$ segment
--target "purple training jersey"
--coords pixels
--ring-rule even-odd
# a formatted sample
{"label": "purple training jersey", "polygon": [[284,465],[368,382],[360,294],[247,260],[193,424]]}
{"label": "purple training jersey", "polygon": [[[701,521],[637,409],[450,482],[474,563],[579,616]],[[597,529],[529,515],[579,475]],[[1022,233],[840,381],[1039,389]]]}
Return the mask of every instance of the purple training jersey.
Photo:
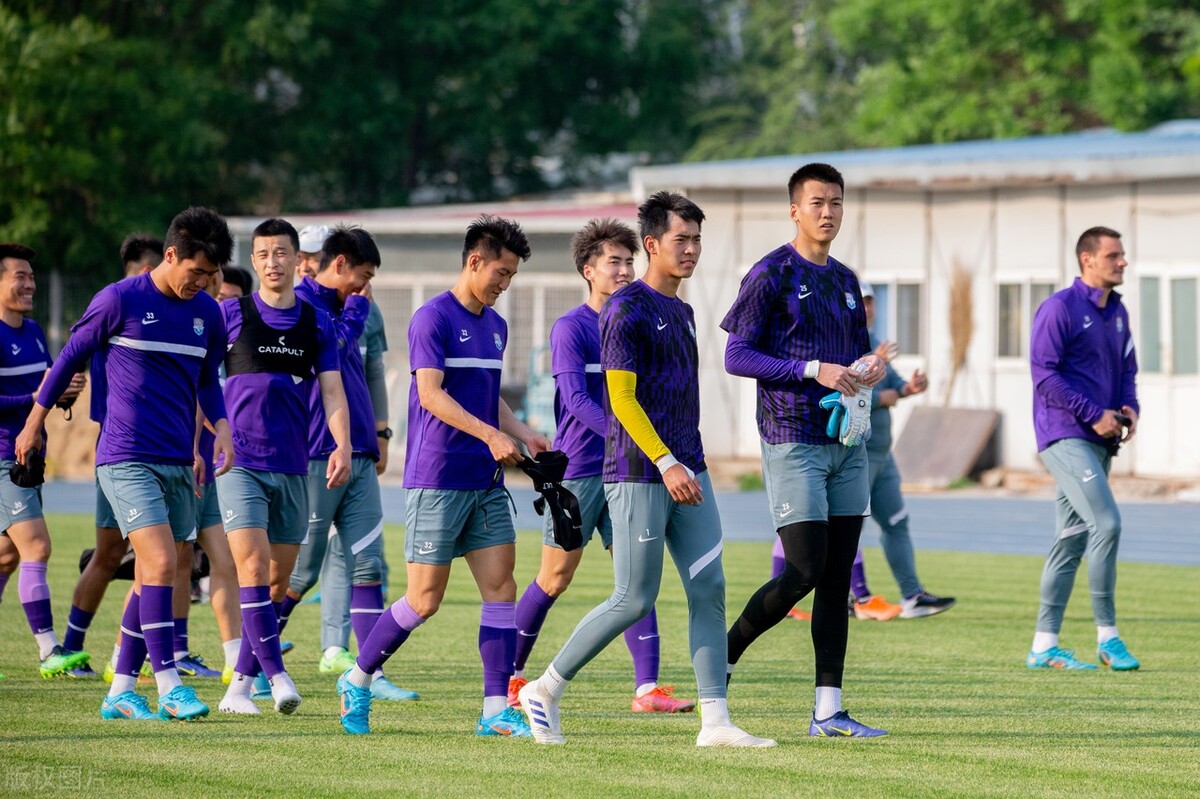
{"label": "purple training jersey", "polygon": [[554,323],[550,335],[552,371],[555,381],[554,407],[556,426],[555,448],[565,453],[570,461],[564,477],[569,479],[596,476],[602,473],[604,457],[604,442],[607,425],[605,413],[605,380],[601,366],[600,349],[599,314],[588,305],[583,304],[565,314]]}
{"label": "purple training jersey", "polygon": [[1103,291],[1087,286],[1078,276],[1071,286],[1056,293],[1042,303],[1035,315],[1031,335],[1031,374],[1034,386],[1033,419],[1038,451],[1042,451],[1056,441],[1067,438],[1079,438],[1102,444],[1112,442],[1091,429],[1106,409],[1118,410],[1125,404],[1140,412],[1136,389],[1137,360],[1127,312],[1119,294],[1110,291],[1105,308],[1097,306]]}
{"label": "purple training jersey", "polygon": [[[479,315],[469,311],[448,291],[429,300],[413,315],[408,329],[410,370],[414,376],[410,386],[408,410],[407,446],[403,482],[404,488],[429,488],[463,490],[482,490],[492,484],[498,465],[483,441],[440,420],[421,405],[415,374],[418,369],[429,368],[443,371],[442,388],[469,413],[490,426],[498,427],[502,360],[508,337],[506,321],[494,310],[485,306]],[[502,473],[495,485],[504,483]]]}
{"label": "purple training jersey", "polygon": [[[368,456],[375,460],[379,459],[380,454],[373,409],[358,341],[362,335],[371,302],[361,295],[350,295],[343,305],[334,289],[323,286],[310,277],[305,277],[296,287],[296,293],[299,298],[312,304],[315,309],[328,315],[338,340],[339,365],[350,418],[351,443],[354,454]],[[310,459],[326,459],[336,446],[327,424],[319,387],[314,381],[309,396],[310,419],[308,439]]]}
{"label": "purple training jersey", "polygon": [[225,351],[226,340],[224,322],[216,301],[202,291],[188,301],[162,294],[149,273],[112,284],[97,292],[48,375],[38,396],[38,403],[50,408],[93,354],[105,348],[107,388],[103,422],[96,452],[96,465],[134,461],[170,465],[192,465],[193,459],[197,400],[207,418],[216,421],[227,417],[218,379],[218,368]]}
{"label": "purple training jersey", "polygon": [[43,332],[35,320],[24,318],[20,327],[14,328],[0,321],[0,460],[14,460],[15,442],[33,406],[33,397],[52,362]]}
{"label": "purple training jersey", "polygon": [[[675,458],[697,474],[706,469],[699,427],[698,353],[694,316],[691,306],[676,297],[664,296],[639,280],[622,288],[612,295],[600,313],[601,363],[604,370],[630,371],[636,374],[636,398],[658,435]],[[640,448],[613,414],[609,408],[603,474],[604,482],[662,483],[659,469]]]}
{"label": "purple training jersey", "polygon": [[[241,299],[229,299],[221,303],[229,340],[224,391],[235,452],[235,463],[242,467],[270,472],[304,475],[308,474],[310,409],[309,404],[316,372],[339,372],[338,338],[328,314],[320,312],[299,297],[291,308],[279,309],[268,306],[256,291],[249,297],[259,317],[254,327],[258,335],[243,332],[244,323]],[[316,329],[297,330],[303,308],[308,308]],[[230,358],[243,351],[248,368],[241,370],[230,368]],[[303,376],[286,371],[289,367]],[[308,351],[315,343],[315,352]]]}
{"label": "purple training jersey", "polygon": [[[753,266],[742,281],[737,298],[721,323],[722,329],[747,341],[754,350],[778,359],[792,361],[818,361],[848,366],[871,351],[860,287],[854,272],[831,257],[823,267],[806,260],[788,243],[774,250]],[[824,444],[831,442],[825,431],[829,413],[819,408],[819,400],[831,391],[814,380],[759,380],[757,384],[757,421],[761,437],[769,444],[791,443]]]}

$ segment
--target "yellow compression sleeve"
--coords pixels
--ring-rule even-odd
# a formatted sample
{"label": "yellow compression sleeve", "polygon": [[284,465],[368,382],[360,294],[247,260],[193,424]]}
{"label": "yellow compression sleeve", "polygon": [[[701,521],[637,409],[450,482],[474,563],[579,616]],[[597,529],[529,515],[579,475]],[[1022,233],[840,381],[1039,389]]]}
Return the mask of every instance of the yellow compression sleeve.
{"label": "yellow compression sleeve", "polygon": [[605,370],[606,382],[610,404],[618,422],[626,429],[633,441],[653,463],[669,454],[669,450],[656,432],[652,423],[636,398],[637,375],[633,372],[618,370]]}

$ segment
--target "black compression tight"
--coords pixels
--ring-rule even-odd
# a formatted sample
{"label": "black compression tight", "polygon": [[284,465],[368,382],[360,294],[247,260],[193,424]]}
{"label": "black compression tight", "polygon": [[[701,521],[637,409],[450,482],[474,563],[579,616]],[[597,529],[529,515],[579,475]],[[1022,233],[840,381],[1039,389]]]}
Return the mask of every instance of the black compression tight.
{"label": "black compression tight", "polygon": [[728,660],[734,665],[754,640],[782,620],[793,606],[810,593],[814,592],[811,631],[814,648],[817,686],[841,687],[848,633],[847,599],[850,587],[851,569],[858,546],[863,520],[862,516],[834,516],[826,522],[802,522],[778,529],[786,559],[783,573],[766,583],[751,596],[741,614],[728,632]]}

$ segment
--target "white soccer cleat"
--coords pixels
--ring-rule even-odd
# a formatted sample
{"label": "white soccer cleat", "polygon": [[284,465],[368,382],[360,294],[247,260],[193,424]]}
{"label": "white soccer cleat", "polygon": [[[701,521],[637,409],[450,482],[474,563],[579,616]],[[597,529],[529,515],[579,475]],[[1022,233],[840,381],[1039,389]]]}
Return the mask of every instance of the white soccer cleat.
{"label": "white soccer cleat", "polygon": [[261,715],[261,711],[249,697],[241,694],[226,694],[220,703],[218,708],[220,712],[241,715]]}
{"label": "white soccer cleat", "polygon": [[276,711],[286,715],[292,715],[301,703],[301,698],[289,676],[284,671],[271,680],[271,691]]}
{"label": "white soccer cleat", "polygon": [[527,716],[534,740],[541,744],[565,744],[565,738],[561,729],[559,709],[559,700],[554,699],[542,689],[538,680],[534,680],[522,687],[518,693],[521,707]]}
{"label": "white soccer cleat", "polygon": [[696,743],[697,747],[741,747],[764,748],[778,746],[775,740],[756,737],[731,724],[711,727],[703,727],[698,735]]}

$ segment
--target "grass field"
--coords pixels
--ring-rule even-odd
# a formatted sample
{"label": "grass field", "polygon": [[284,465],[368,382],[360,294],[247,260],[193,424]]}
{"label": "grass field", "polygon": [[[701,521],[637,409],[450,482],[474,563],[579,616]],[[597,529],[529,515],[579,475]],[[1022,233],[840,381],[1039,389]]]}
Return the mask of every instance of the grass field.
{"label": "grass field", "polygon": [[[806,734],[812,699],[812,654],[806,625],[787,620],[760,640],[743,659],[729,696],[733,719],[755,734],[778,738],[780,747],[766,750],[700,750],[693,745],[700,721],[694,714],[666,717],[629,714],[632,683],[629,655],[619,640],[579,675],[562,704],[566,747],[474,737],[481,683],[476,637],[480,602],[465,567],[457,566],[443,609],[388,664],[393,681],[422,692],[419,703],[376,703],[370,737],[347,737],[338,726],[333,678],[317,673],[319,613],[314,604],[298,608],[284,637],[297,643],[287,662],[305,701],[295,716],[230,717],[214,712],[223,689],[213,681],[196,684],[215,715],[193,724],[104,722],[98,716],[103,683],[37,678],[34,645],[11,583],[0,612],[0,795],[160,797],[339,796],[546,797],[569,796],[767,796],[918,797],[1010,796],[1169,797],[1200,793],[1200,569],[1122,563],[1118,601],[1122,634],[1145,665],[1138,673],[1029,671],[1021,664],[1031,636],[1041,564],[1037,558],[920,552],[923,577],[932,588],[959,596],[959,607],[934,619],[881,623],[852,621],[845,693],[847,708],[864,721],[891,730],[891,737],[873,741],[809,739]],[[586,556],[575,585],[552,612],[529,666],[537,674],[584,613],[609,593],[609,561],[598,548]],[[686,610],[676,574],[669,568],[658,608],[663,639],[663,679],[694,698],[694,682],[687,659]],[[89,518],[57,515],[50,519],[56,552],[49,572],[58,629],[64,625],[79,552],[92,538]],[[768,573],[769,545],[736,543],[725,550],[730,618]],[[111,650],[124,583],[117,583],[107,596],[87,641],[98,665]],[[1078,592],[1068,614],[1063,641],[1094,658],[1094,635],[1085,591]],[[221,652],[209,606],[193,606],[192,647],[219,665]],[[518,582],[522,588],[535,572],[540,539],[531,532],[519,537]],[[894,597],[895,589],[879,551],[867,552],[875,589]],[[389,558],[402,575],[402,530],[387,530]]]}

